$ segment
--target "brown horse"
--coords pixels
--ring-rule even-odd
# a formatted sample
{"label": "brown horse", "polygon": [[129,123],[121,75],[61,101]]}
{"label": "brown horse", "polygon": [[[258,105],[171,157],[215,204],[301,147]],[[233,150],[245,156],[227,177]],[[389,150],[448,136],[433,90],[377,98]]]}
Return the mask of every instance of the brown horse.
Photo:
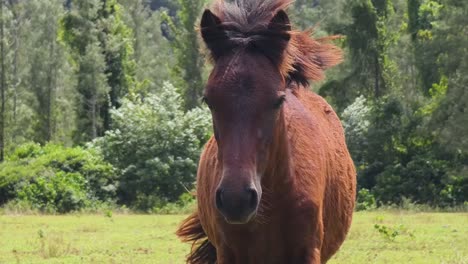
{"label": "brown horse", "polygon": [[339,249],[350,227],[354,205],[356,179],[354,166],[347,149],[341,124],[331,107],[319,96],[309,91],[308,80],[319,80],[323,78],[324,70],[339,63],[341,59],[341,51],[328,42],[334,37],[312,39],[309,32],[293,31],[285,10],[292,0],[235,0],[233,4],[219,0],[214,5],[213,11],[205,10],[201,23],[201,34],[213,58],[214,66],[206,87],[204,100],[211,110],[215,136],[209,140],[201,157],[197,179],[198,210],[183,222],[177,233],[185,241],[193,242],[192,251],[187,260],[188,263],[235,263],[239,264],[258,263],[325,263]]}

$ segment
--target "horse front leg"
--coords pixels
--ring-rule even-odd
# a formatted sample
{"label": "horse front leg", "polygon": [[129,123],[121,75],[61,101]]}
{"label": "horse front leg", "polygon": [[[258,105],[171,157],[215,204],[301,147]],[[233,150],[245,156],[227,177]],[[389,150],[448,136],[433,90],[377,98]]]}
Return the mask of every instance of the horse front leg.
{"label": "horse front leg", "polygon": [[314,228],[312,229],[314,230],[308,244],[311,245],[304,253],[304,259],[303,264],[321,264],[321,249],[322,247],[324,234],[323,229],[323,224],[320,218],[320,222],[316,224]]}
{"label": "horse front leg", "polygon": [[324,235],[324,228],[321,211],[316,206],[311,214],[303,220],[302,224],[297,226],[307,227],[309,228],[303,228],[297,233],[297,237],[303,241],[302,247],[297,249],[293,263],[302,264],[321,264],[321,251],[323,243]]}

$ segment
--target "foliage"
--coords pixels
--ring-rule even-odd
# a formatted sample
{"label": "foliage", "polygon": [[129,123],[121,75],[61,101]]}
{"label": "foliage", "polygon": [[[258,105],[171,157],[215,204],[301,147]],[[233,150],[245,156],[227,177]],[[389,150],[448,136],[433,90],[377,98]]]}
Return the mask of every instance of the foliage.
{"label": "foliage", "polygon": [[6,53],[2,57],[6,66],[4,73],[6,76],[5,99],[5,145],[7,153],[18,145],[32,140],[43,143],[50,141],[59,141],[67,144],[71,143],[70,133],[70,125],[74,123],[73,95],[74,79],[70,64],[67,60],[66,51],[57,40],[59,21],[65,11],[61,0],[35,0],[33,1],[5,1],[3,13],[5,35],[3,40],[7,45]]}
{"label": "foliage", "polygon": [[195,210],[196,206],[196,202],[195,197],[193,194],[187,193],[183,193],[179,198],[177,202],[169,203],[159,207],[155,207],[151,209],[151,213],[158,214],[158,215],[165,214],[189,214],[193,212]]}
{"label": "foliage", "polygon": [[32,183],[28,183],[24,186],[20,185],[17,189],[17,199],[27,201],[33,205],[33,206],[45,211],[58,212],[63,213],[71,211],[75,211],[86,206],[86,193],[84,189],[85,179],[80,174],[74,173],[69,173],[59,172],[52,176],[47,175],[36,177]]}
{"label": "foliage", "polygon": [[397,237],[403,234],[407,234],[409,237],[414,238],[414,236],[413,232],[409,231],[405,226],[401,224],[396,227],[387,226],[382,224],[374,224],[374,229],[375,229],[388,241],[394,242],[396,238]]}
{"label": "foliage", "polygon": [[130,91],[131,96],[140,95],[144,95],[149,92],[155,93],[160,91],[164,81],[168,79],[170,75],[170,69],[173,68],[174,62],[169,41],[163,36],[162,27],[161,11],[152,11],[149,6],[145,6],[146,0],[121,0],[123,15],[123,19],[127,25],[131,28],[132,34],[133,57],[136,65],[135,73],[136,85]]}
{"label": "foliage", "polygon": [[208,138],[210,129],[211,120],[208,111],[197,108],[185,113],[182,107],[183,101],[172,84],[165,83],[160,95],[149,95],[136,101],[124,100],[121,108],[112,112],[114,123],[114,129],[107,132],[104,137],[95,141],[95,145],[99,147],[104,155],[105,159],[118,168],[120,173],[119,198],[121,202],[143,210],[148,210],[163,204],[176,201],[180,195],[193,187],[199,155],[201,148]]}
{"label": "foliage", "polygon": [[342,119],[343,127],[345,132],[347,144],[349,150],[353,155],[354,160],[357,167],[360,167],[366,164],[362,164],[365,160],[365,149],[368,144],[367,138],[366,137],[369,129],[370,123],[370,116],[372,108],[369,106],[367,101],[364,96],[361,96],[356,98],[354,102],[345,109],[342,114]]}
{"label": "foliage", "polygon": [[[1,2],[1,91],[3,95],[0,124],[0,150],[4,150],[9,160],[0,166],[7,176],[1,178],[0,202],[17,208],[42,207],[54,204],[43,200],[53,197],[63,200],[63,207],[76,208],[88,203],[90,192],[80,190],[84,186],[96,191],[91,195],[104,204],[115,195],[114,191],[103,191],[108,185],[118,189],[119,201],[148,211],[169,212],[185,206],[177,200],[183,191],[192,187],[198,154],[209,130],[209,115],[182,112],[198,106],[204,80],[210,67],[201,54],[196,27],[203,7],[210,1],[177,0],[45,0],[11,1]],[[452,0],[296,0],[289,12],[292,23],[302,29],[313,27],[316,36],[339,34],[343,37],[335,43],[344,49],[345,63],[329,72],[327,80],[313,85],[313,89],[325,97],[342,118],[348,145],[358,170],[358,209],[370,206],[372,196],[378,206],[404,206],[409,201],[420,208],[431,207],[463,206],[467,201],[468,187],[468,95],[466,91],[468,80],[468,1]],[[90,177],[80,171],[67,172],[41,161],[51,157],[51,153],[42,154],[48,147],[48,142],[66,146],[82,145],[99,136],[104,136],[103,143],[96,144],[118,170],[113,175],[97,172]],[[165,81],[175,84],[179,98],[176,103],[162,96],[170,86]],[[68,199],[55,197],[54,190],[67,194]],[[29,184],[9,184],[16,179],[25,179]],[[94,202],[85,206],[90,210],[101,206]],[[98,158],[99,154],[90,149],[83,150]],[[73,149],[63,148],[64,155],[70,155]],[[130,106],[123,112],[119,110],[122,104]],[[24,144],[33,141],[45,146]],[[117,188],[117,178],[124,184]],[[201,124],[190,124],[190,118]]]}
{"label": "foliage", "polygon": [[176,57],[176,64],[173,68],[173,74],[176,86],[180,89],[180,93],[183,95],[185,108],[190,109],[199,105],[199,99],[201,96],[203,86],[202,82],[203,74],[203,62],[198,42],[198,33],[195,25],[205,1],[203,0],[198,1],[188,0],[177,0],[179,5],[179,9],[175,20],[165,13],[163,13],[163,21],[168,24],[172,34],[173,39],[171,43]]}
{"label": "foliage", "polygon": [[[351,21],[345,20],[333,26],[335,33],[342,34],[346,36],[345,44],[349,54],[348,62],[353,63],[346,66],[351,70],[344,71],[338,79],[330,80],[320,88],[320,94],[331,98],[340,111],[352,102],[354,98],[363,95],[367,97],[372,97],[377,99],[389,92],[393,85],[393,77],[395,65],[389,54],[390,47],[397,41],[398,35],[395,28],[390,26],[395,22],[392,1],[354,0],[346,3],[343,7],[348,13]],[[343,87],[347,87],[345,94],[341,94]],[[334,96],[340,93],[340,96]]]}
{"label": "foliage", "polygon": [[376,202],[375,198],[369,190],[363,188],[358,191],[357,197],[356,210],[359,211],[371,210],[376,208]]}
{"label": "foliage", "polygon": [[42,211],[57,212],[66,212],[79,210],[98,200],[106,201],[114,199],[117,184],[113,167],[104,161],[95,151],[78,148],[67,148],[57,145],[49,144],[43,147],[37,144],[30,143],[21,146],[12,154],[8,157],[7,161],[0,165],[0,203],[3,204],[12,200],[23,201]]}
{"label": "foliage", "polygon": [[[346,109],[343,114],[343,120],[348,143],[358,169],[358,187],[370,190],[380,204],[391,203],[401,204],[405,197],[417,203],[427,203],[432,205],[447,206],[463,203],[466,199],[460,192],[466,188],[466,178],[461,166],[457,168],[456,164],[460,162],[442,147],[431,134],[419,128],[425,125],[425,117],[430,109],[437,103],[442,92],[434,92],[434,96],[427,105],[419,106],[404,106],[396,97],[388,97],[369,108],[362,99],[358,98],[355,103]],[[444,91],[444,87],[437,90]]]}
{"label": "foliage", "polygon": [[76,71],[78,79],[77,90],[80,96],[77,129],[74,140],[79,143],[93,139],[104,134],[111,126],[110,107],[120,107],[120,100],[134,86],[135,64],[132,58],[133,48],[128,37],[133,33],[124,22],[122,18],[122,7],[114,0],[107,1],[97,0],[71,1],[71,11],[61,20],[61,30],[59,34],[61,41],[69,47],[71,56],[77,66]]}
{"label": "foliage", "polygon": [[388,227],[384,225],[375,224],[374,227],[383,237],[390,241],[394,241],[397,236],[399,235],[399,231],[397,229]]}

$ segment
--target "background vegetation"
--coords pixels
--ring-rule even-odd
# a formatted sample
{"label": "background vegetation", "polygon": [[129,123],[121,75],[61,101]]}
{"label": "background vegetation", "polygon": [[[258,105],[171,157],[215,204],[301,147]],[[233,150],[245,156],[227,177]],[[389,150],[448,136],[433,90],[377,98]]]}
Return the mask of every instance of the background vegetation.
{"label": "background vegetation", "polygon": [[[195,26],[206,3],[202,0],[0,0],[0,206],[62,213],[111,206],[122,206],[150,212],[170,211],[174,206],[185,206],[191,199],[187,191],[193,189],[199,153],[211,130],[209,111],[199,101],[209,67],[200,49]],[[337,42],[346,52],[346,61],[328,74],[328,80],[313,85],[313,90],[325,97],[332,104],[343,121],[349,147],[358,170],[359,198],[358,210],[390,204],[418,203],[436,207],[462,206],[468,199],[468,92],[468,2],[464,0],[297,0],[289,13],[300,28],[316,27],[316,36],[335,34],[344,36]]]}

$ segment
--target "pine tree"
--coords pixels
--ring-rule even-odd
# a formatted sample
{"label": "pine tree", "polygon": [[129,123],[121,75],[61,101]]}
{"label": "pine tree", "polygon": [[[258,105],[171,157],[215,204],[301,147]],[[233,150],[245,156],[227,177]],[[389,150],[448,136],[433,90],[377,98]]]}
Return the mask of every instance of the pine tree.
{"label": "pine tree", "polygon": [[83,142],[103,135],[111,126],[110,109],[119,107],[121,98],[125,95],[134,84],[134,74],[135,64],[131,57],[133,52],[130,40],[131,30],[123,23],[121,6],[114,0],[91,0],[81,1],[76,0],[70,2],[71,10],[63,20],[63,32],[62,39],[70,48],[77,65],[78,83],[78,92],[80,96],[80,106],[78,112],[78,122],[75,142]]}
{"label": "pine tree", "polygon": [[198,33],[196,30],[196,23],[205,1],[182,0],[178,0],[179,5],[179,9],[177,13],[177,18],[175,24],[167,14],[164,17],[165,22],[169,24],[174,38],[171,43],[176,57],[176,64],[173,70],[173,79],[180,80],[175,84],[180,89],[185,101],[185,105],[186,109],[191,109],[199,105],[199,100],[202,94],[203,88],[203,59],[200,53],[200,48],[198,40]]}
{"label": "pine tree", "polygon": [[4,36],[5,34],[4,29],[5,25],[4,18],[4,1],[0,0],[0,61],[0,69],[1,73],[0,78],[1,92],[0,90],[1,95],[0,121],[0,162],[4,161],[5,143],[5,115],[6,117],[5,108],[6,101],[5,94],[7,89],[6,80],[5,53],[5,49]]}
{"label": "pine tree", "polygon": [[164,82],[170,79],[170,69],[174,64],[174,59],[171,53],[169,41],[163,37],[161,30],[161,16],[160,11],[153,11],[145,4],[145,0],[122,0],[121,3],[123,7],[123,18],[125,22],[132,30],[132,44],[134,51],[133,57],[136,65],[135,70],[135,76],[137,84],[134,91],[142,95],[148,92],[159,92]]}

